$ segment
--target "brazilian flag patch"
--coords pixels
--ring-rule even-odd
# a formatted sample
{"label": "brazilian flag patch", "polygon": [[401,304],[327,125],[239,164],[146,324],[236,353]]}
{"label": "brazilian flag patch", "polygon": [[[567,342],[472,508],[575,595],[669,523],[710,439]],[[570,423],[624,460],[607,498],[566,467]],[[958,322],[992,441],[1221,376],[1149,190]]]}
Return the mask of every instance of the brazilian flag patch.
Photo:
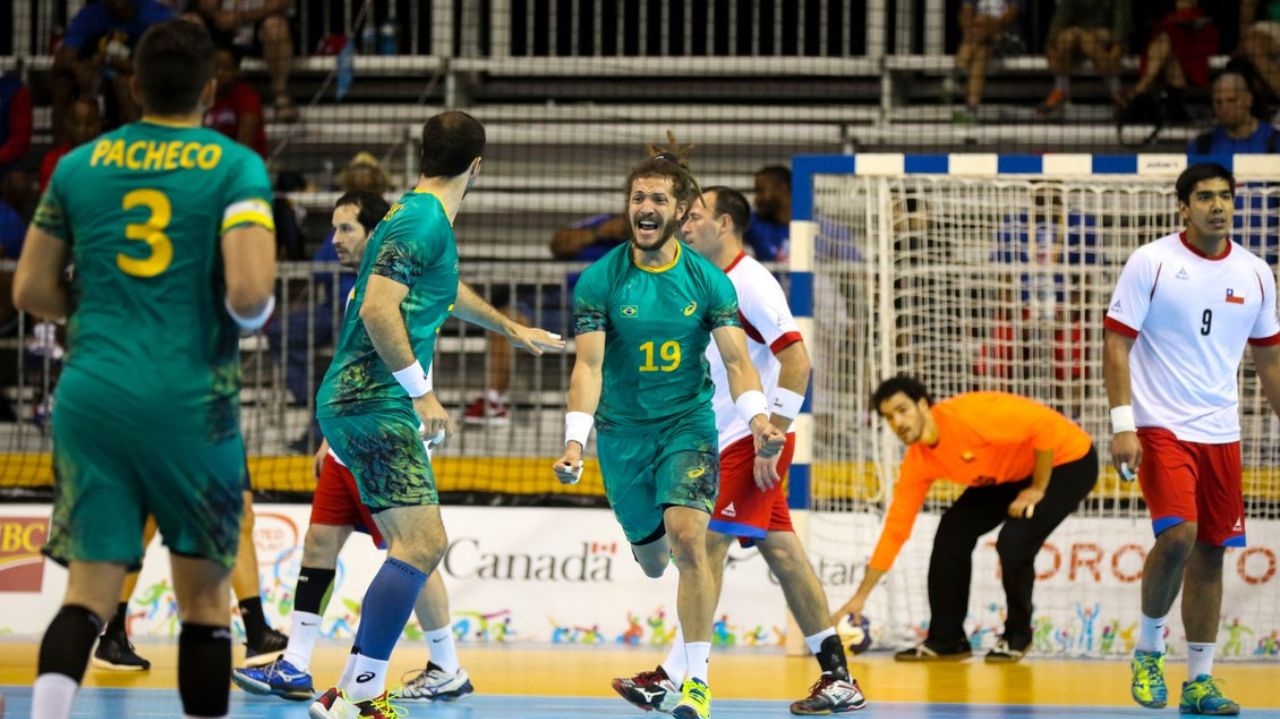
{"label": "brazilian flag patch", "polygon": [[626,305],[621,307],[621,315],[624,317],[634,317],[638,316],[638,306],[634,305]]}

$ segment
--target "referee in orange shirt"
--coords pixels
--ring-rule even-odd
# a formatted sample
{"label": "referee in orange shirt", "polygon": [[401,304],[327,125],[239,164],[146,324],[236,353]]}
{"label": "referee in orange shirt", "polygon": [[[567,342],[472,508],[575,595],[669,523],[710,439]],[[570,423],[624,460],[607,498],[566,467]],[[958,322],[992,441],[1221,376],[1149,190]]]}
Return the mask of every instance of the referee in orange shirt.
{"label": "referee in orange shirt", "polygon": [[865,575],[856,593],[835,615],[860,614],[869,594],[888,570],[905,541],[934,481],[945,478],[968,487],[942,516],[934,540],[928,576],[928,594],[931,617],[926,641],[895,656],[899,661],[929,661],[963,659],[972,653],[962,622],[968,612],[973,550],[979,537],[1003,523],[996,545],[1008,607],[1003,635],[986,656],[987,662],[1017,662],[1030,646],[1035,557],[1047,537],[1085,498],[1097,482],[1099,465],[1092,439],[1083,429],[1057,411],[1028,398],[1001,392],[966,392],[935,404],[924,385],[913,377],[901,373],[881,383],[872,396],[874,406],[907,447],[883,529]]}

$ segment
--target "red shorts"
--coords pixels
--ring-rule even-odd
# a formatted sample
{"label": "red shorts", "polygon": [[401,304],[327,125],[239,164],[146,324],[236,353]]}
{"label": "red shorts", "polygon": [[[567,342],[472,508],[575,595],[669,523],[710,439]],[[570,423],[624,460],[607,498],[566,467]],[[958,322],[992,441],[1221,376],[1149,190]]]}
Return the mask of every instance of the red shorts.
{"label": "red shorts", "polygon": [[1215,546],[1245,547],[1245,517],[1242,489],[1242,467],[1239,441],[1223,444],[1203,444],[1179,440],[1170,430],[1159,428],[1139,428],[1138,435],[1143,451],[1138,479],[1152,518],[1154,533],[1158,535],[1169,528],[1185,522],[1197,522],[1197,540]]}
{"label": "red shorts", "polygon": [[[762,491],[756,486],[753,476],[755,453],[753,436],[746,436],[722,450],[720,457],[720,486],[717,501],[709,526],[710,530],[726,535],[738,537],[742,546],[751,546],[755,541],[764,539],[769,531],[794,531],[782,482],[767,491]],[[795,435],[789,432],[777,466],[779,476],[785,479],[795,450]]]}
{"label": "red shorts", "polygon": [[377,548],[385,548],[385,542],[370,512],[362,502],[353,475],[349,469],[338,462],[332,454],[326,454],[314,493],[310,520],[311,524],[335,526],[352,526],[358,531],[368,533]]}

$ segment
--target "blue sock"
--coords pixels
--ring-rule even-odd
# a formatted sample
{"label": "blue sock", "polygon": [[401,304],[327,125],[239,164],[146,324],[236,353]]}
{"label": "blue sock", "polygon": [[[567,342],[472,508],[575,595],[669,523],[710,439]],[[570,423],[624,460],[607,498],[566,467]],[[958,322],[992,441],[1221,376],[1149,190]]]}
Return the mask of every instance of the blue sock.
{"label": "blue sock", "polygon": [[373,579],[364,597],[356,642],[363,656],[379,660],[388,660],[409,618],[427,575],[405,562],[388,557]]}

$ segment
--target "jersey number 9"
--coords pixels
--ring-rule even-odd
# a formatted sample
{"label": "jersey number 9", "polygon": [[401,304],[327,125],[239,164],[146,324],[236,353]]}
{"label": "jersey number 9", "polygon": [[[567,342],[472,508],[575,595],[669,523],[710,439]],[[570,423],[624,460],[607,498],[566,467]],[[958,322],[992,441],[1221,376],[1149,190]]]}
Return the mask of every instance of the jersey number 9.
{"label": "jersey number 9", "polygon": [[149,249],[148,256],[139,258],[122,252],[117,254],[117,266],[126,274],[136,277],[148,278],[157,276],[166,270],[172,261],[173,247],[172,241],[164,232],[171,220],[172,214],[171,202],[163,192],[152,189],[138,189],[126,193],[121,204],[126,211],[138,207],[145,207],[150,213],[144,222],[126,224],[125,235],[128,240],[145,243]]}

